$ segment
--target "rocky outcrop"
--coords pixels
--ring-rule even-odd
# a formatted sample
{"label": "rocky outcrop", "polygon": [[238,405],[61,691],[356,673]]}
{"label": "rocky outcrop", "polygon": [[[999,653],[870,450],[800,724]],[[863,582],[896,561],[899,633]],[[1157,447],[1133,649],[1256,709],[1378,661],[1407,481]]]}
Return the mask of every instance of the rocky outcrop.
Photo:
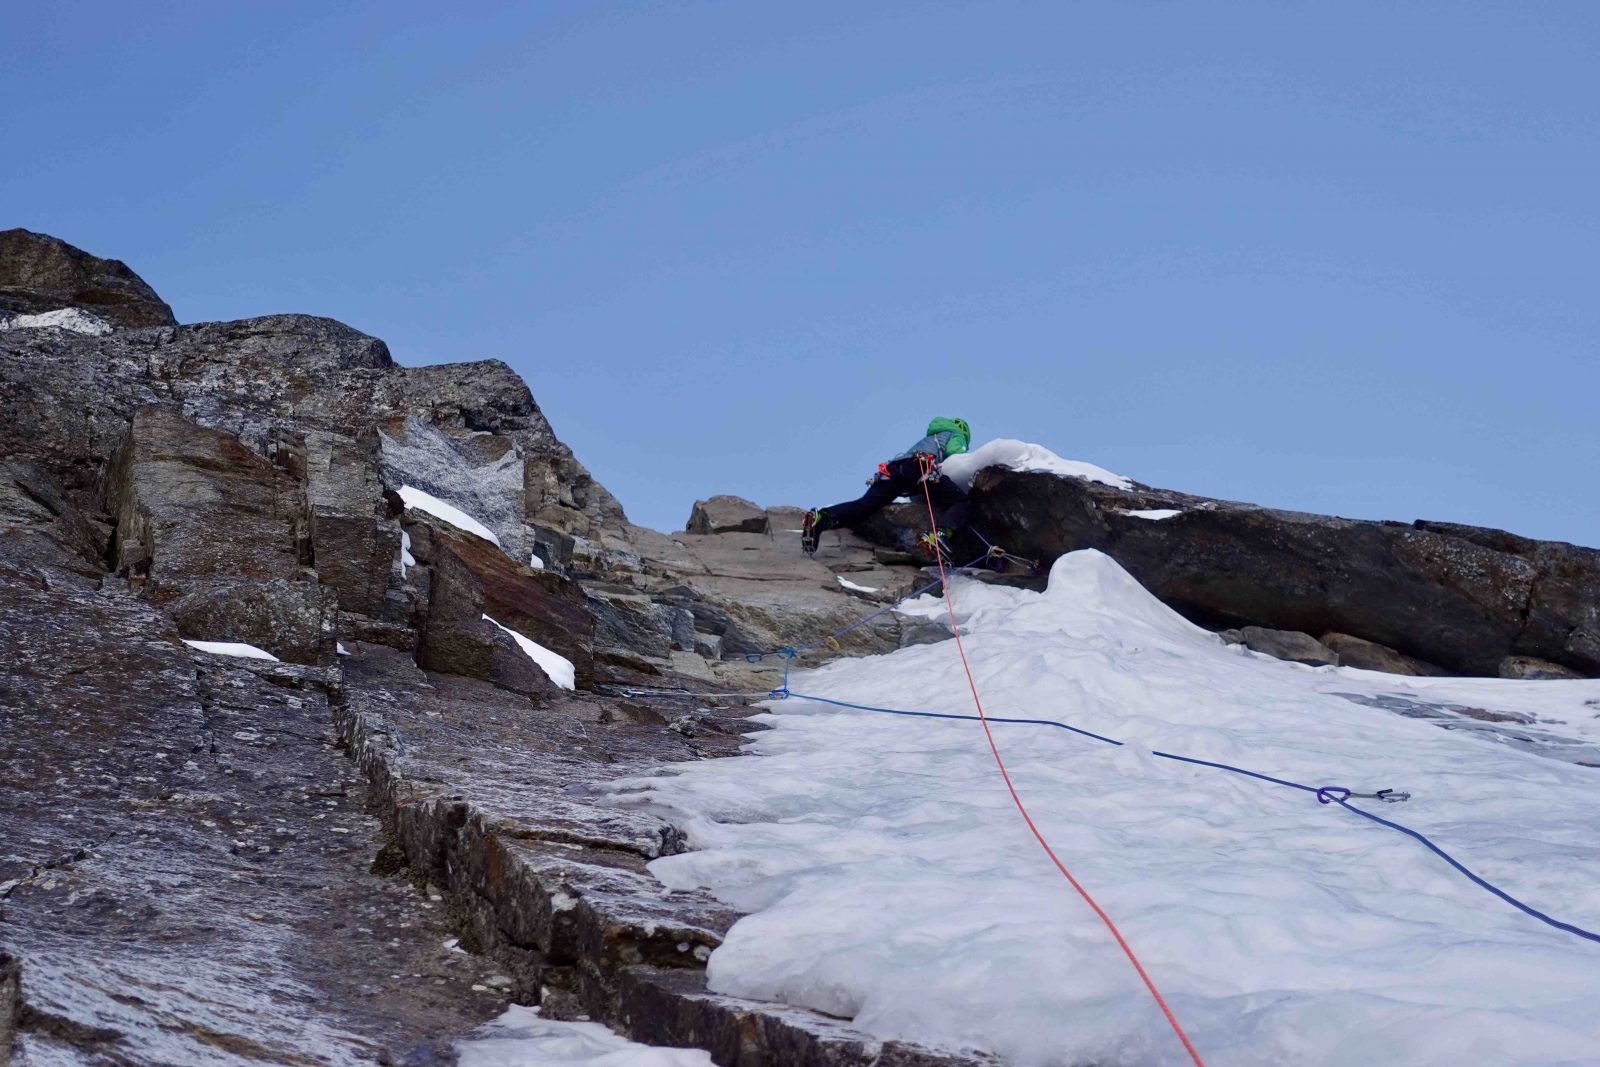
{"label": "rocky outcrop", "polygon": [[1561,680],[1574,679],[1584,677],[1580,673],[1569,668],[1532,656],[1507,656],[1499,665],[1499,677],[1511,679],[1538,680]]}
{"label": "rocky outcrop", "polygon": [[751,533],[766,534],[770,528],[767,512],[751,502],[737,496],[719,495],[695,503],[686,527],[687,532],[693,534]]}
{"label": "rocky outcrop", "polygon": [[177,324],[171,309],[139,276],[121,262],[93,256],[54,237],[18,228],[0,231],[0,318],[12,314],[32,315],[64,308],[83,308],[111,324],[126,327],[168,326]]}
{"label": "rocky outcrop", "polygon": [[19,564],[32,564],[80,585],[97,585],[104,570],[109,528],[93,521],[66,498],[54,480],[32,463],[7,459],[0,462],[0,559]]}
{"label": "rocky outcrop", "polygon": [[[1162,600],[1202,625],[1218,628],[1250,625],[1315,634],[1337,632],[1380,644],[1407,656],[1460,673],[1493,676],[1506,655],[1535,655],[1588,675],[1600,675],[1600,551],[1452,524],[1363,521],[1269,509],[1138,486],[1127,490],[1071,477],[988,468],[975,477],[972,490],[973,524],[1012,552],[1048,563],[1064,552],[1093,547],[1109,554]],[[908,508],[888,512],[863,530],[882,544],[899,545],[921,522]]]}
{"label": "rocky outcrop", "polygon": [[1255,626],[1224,631],[1221,635],[1225,641],[1242,645],[1249,649],[1287,661],[1313,666],[1334,666],[1341,662],[1335,651],[1308,634],[1295,631],[1274,630]]}
{"label": "rocky outcrop", "polygon": [[300,487],[291,475],[247,449],[231,435],[199,426],[170,409],[152,406],[140,409],[108,470],[105,497],[117,527],[112,566],[146,601],[167,609],[183,636],[200,640],[245,642],[297,663],[316,663],[332,656],[337,605],[331,589],[320,586],[302,547],[306,519]]}
{"label": "rocky outcrop", "polygon": [[520,692],[550,692],[555,686],[499,628],[512,629],[572,662],[578,685],[587,687],[594,679],[594,620],[581,587],[570,578],[515,562],[488,542],[421,523],[408,523],[412,552],[419,565],[430,568],[428,609],[423,621],[417,655],[417,662],[430,669],[489,680]]}
{"label": "rocky outcrop", "polygon": [[[396,367],[382,342],[325,318],[278,316],[237,322],[76,333],[62,327],[0,331],[0,700],[0,803],[17,833],[0,836],[0,1043],[27,1062],[449,1062],[445,1042],[516,996],[556,1016],[586,1014],[650,1040],[710,1048],[723,1064],[968,1064],[860,1033],[824,1016],[716,996],[705,988],[704,959],[736,915],[702,896],[665,893],[644,868],[650,857],[682,846],[678,830],[657,818],[600,805],[585,789],[674,760],[731,755],[753,724],[706,692],[771,687],[776,663],[745,658],[842,629],[905,586],[908,569],[883,565],[866,541],[834,534],[815,559],[799,553],[797,508],[705,519],[709,533],[668,537],[635,527],[554,436],[522,382],[497,361],[432,368]],[[806,661],[898,646],[902,628],[890,614],[806,652]],[[331,716],[371,785],[385,830],[364,817],[367,795],[327,729]],[[253,644],[285,662],[230,658],[191,648],[182,639]],[[554,682],[550,652],[572,664],[572,692]],[[415,888],[371,874],[374,854],[380,870],[407,870]]]}
{"label": "rocky outcrop", "polygon": [[[33,461],[73,493],[89,490],[97,471],[119,444],[136,409],[153,402],[179,410],[197,424],[231,434],[252,451],[271,457],[286,443],[320,431],[360,440],[378,428],[429,427],[505,468],[500,480],[521,491],[520,516],[531,526],[548,531],[543,540],[600,566],[606,553],[624,544],[625,516],[613,497],[593,480],[555,435],[522,380],[500,361],[413,368],[395,365],[383,342],[327,318],[279,315],[235,322],[125,331],[99,337],[33,329],[0,333],[0,454]],[[536,539],[532,531],[508,530],[507,547],[516,550]]]}
{"label": "rocky outcrop", "polygon": [[1450,673],[1434,665],[1402,654],[1383,645],[1346,634],[1330,633],[1320,637],[1321,643],[1337,654],[1339,665],[1393,674],[1415,676],[1442,676]]}

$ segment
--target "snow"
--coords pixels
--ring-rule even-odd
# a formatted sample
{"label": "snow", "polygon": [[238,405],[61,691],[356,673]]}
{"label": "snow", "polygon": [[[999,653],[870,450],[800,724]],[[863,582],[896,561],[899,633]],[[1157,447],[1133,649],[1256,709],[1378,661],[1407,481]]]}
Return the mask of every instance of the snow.
{"label": "snow", "polygon": [[272,661],[278,661],[278,657],[256,646],[244,643],[191,640],[183,639],[184,643],[198,650],[214,654]]}
{"label": "snow", "polygon": [[339,656],[350,656],[351,654],[341,642],[336,642],[336,654]]}
{"label": "snow", "polygon": [[482,618],[509,634],[518,645],[544,672],[558,687],[569,690],[575,690],[575,667],[571,661],[484,614]]}
{"label": "snow", "polygon": [[871,594],[879,592],[878,587],[869,587],[855,583],[841,576],[836,576],[839,584],[844,588],[852,591]]}
{"label": "snow", "polygon": [[1015,471],[1036,471],[1084,479],[1123,489],[1132,488],[1131,480],[1089,463],[1065,459],[1042,446],[1011,439],[995,439],[971,452],[950,457],[941,464],[941,471],[963,488],[968,488],[979,470],[993,466],[1003,466]]}
{"label": "snow", "polygon": [[653,1048],[629,1041],[597,1023],[556,1021],[541,1018],[537,1007],[512,1006],[478,1031],[476,1035],[456,1043],[459,1067],[713,1067],[710,1054],[697,1050]]}
{"label": "snow", "polygon": [[416,561],[410,551],[411,544],[409,534],[402,529],[401,535],[399,564],[401,568],[401,578],[405,577],[409,568],[416,565]]}
{"label": "snow", "polygon": [[[500,542],[496,535],[483,523],[452,505],[411,486],[401,486],[399,493],[406,507],[426,512],[449,523],[457,528],[480,537],[498,546]],[[403,544],[408,547],[408,540]]]}
{"label": "snow", "polygon": [[1172,518],[1183,513],[1181,509],[1146,509],[1144,510],[1128,510],[1121,513],[1131,517],[1153,521],[1160,521]]}
{"label": "snow", "polygon": [[81,309],[68,307],[42,313],[19,315],[0,320],[0,331],[34,328],[58,328],[72,332],[94,336],[102,336],[113,332],[114,327],[103,319]]}
{"label": "snow", "polygon": [[[1600,835],[1592,819],[1600,772],[1354,702],[1350,697],[1401,694],[1540,715],[1552,733],[1600,735],[1600,683],[1407,678],[1339,668],[1319,670],[1242,654],[1165,608],[1106,556],[1088,550],[1061,557],[1043,594],[955,579],[953,589],[977,685],[990,715],[1058,719],[1129,743],[1120,749],[1046,726],[995,724],[996,740],[1041,832],[1124,932],[1210,1064],[1592,1064],[1600,1033],[1600,946],[1539,923],[1469,882],[1414,840],[1300,792],[1223,771],[1153,758],[1152,748],[1223,762],[1311,784],[1410,790],[1407,804],[1361,802],[1428,835],[1473,870],[1557,919],[1600,930]],[[771,704],[743,757],[686,763],[612,787],[614,803],[656,811],[683,827],[696,851],[655,860],[650,868],[670,890],[703,886],[746,914],[709,960],[713,991],[826,1010],[877,1036],[995,1052],[1017,1066],[1189,1062],[1109,933],[1043,856],[1010,802],[977,723],[869,715],[792,698]],[[871,705],[972,714],[957,648],[947,641],[796,673],[792,690]],[[925,596],[907,611],[938,615],[944,604]]]}
{"label": "snow", "polygon": [[545,562],[539,557],[537,553],[530,554],[529,566],[534,569],[545,569]]}

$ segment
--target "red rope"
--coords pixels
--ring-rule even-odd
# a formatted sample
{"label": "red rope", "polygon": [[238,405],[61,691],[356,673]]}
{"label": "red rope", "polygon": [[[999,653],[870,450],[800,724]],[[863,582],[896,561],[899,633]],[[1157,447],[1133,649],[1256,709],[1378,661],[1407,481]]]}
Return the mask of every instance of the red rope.
{"label": "red rope", "polygon": [[955,614],[955,607],[940,544],[937,524],[927,478],[933,466],[928,456],[919,456],[923,474],[922,486],[927,505],[934,550],[944,590],[949,621],[973,699],[991,751],[1013,801],[1034,837],[1054,865],[1105,925],[1151,994],[1196,1067],[1204,1067],[1203,1060],[1155,984],[1114,922],[1058,857],[1031,817],[1009,774],[990,728],[965,652]]}

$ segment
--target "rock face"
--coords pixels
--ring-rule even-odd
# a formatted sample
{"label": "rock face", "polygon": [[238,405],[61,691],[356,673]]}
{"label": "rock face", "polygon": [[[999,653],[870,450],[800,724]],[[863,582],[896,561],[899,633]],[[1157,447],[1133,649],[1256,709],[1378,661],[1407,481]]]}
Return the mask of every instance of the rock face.
{"label": "rock face", "polygon": [[166,326],[177,325],[171,309],[141,278],[120,261],[97,258],[56,238],[19,228],[0,231],[0,318],[12,314],[37,314],[69,307],[81,308],[114,325],[126,327]]}
{"label": "rock face", "polygon": [[[1493,676],[1506,655],[1534,655],[1588,675],[1600,675],[1600,551],[1452,524],[1365,521],[1282,511],[1137,486],[1126,490],[1073,478],[992,468],[978,473],[972,488],[973,524],[1010,551],[1048,563],[1064,552],[1091,547],[1106,552],[1168,604],[1200,624],[1218,627],[1251,625],[1310,634],[1339,633],[1378,643],[1413,658],[1460,673]],[[898,545],[919,526],[917,517],[904,509],[888,511],[863,531],[882,544]],[[1155,521],[1132,513],[1175,510],[1176,515]]]}
{"label": "rock face", "polygon": [[[759,511],[675,539],[634,527],[552,433],[524,384],[497,361],[425,369],[396,367],[383,343],[331,320],[292,315],[176,328],[168,323],[101,333],[41,327],[0,332],[0,811],[0,1063],[453,1063],[449,1042],[516,997],[559,1017],[583,1013],[649,1040],[697,1046],[739,1065],[962,1067],[978,1062],[875,1039],[813,1013],[719,997],[706,989],[705,958],[735,915],[699,895],[661,892],[645,863],[682,845],[681,833],[658,817],[601,806],[583,793],[597,781],[737,751],[748,728],[743,697],[713,694],[776,684],[775,661],[747,662],[745,655],[802,643],[852,623],[905,582],[861,540],[836,534],[816,559],[799,553],[796,510]],[[889,615],[805,655],[895,648],[901,628]],[[526,639],[571,662],[575,692],[559,686],[523,647]],[[184,639],[256,644],[282,662],[213,656]],[[11,299],[54,304],[33,274]],[[421,507],[406,485],[438,498],[444,518]],[[484,524],[499,545],[454,523]]]}

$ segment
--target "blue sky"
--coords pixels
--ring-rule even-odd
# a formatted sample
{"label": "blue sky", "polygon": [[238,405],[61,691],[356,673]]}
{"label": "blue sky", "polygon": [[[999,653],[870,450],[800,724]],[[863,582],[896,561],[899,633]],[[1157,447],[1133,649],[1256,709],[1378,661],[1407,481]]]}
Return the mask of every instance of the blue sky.
{"label": "blue sky", "polygon": [[933,413],[967,417],[979,437],[1021,437],[1158,486],[1358,517],[1451,519],[1599,545],[1600,245],[1600,5],[1589,3],[1125,3],[830,4],[55,3],[12,6],[0,15],[0,226],[25,225],[130,263],[190,322],[290,311],[330,315],[383,338],[406,364],[500,357],[521,372],[559,433],[641,523],[680,528],[695,497],[729,491],[767,503],[822,504],[855,494],[877,461],[910,443]]}

